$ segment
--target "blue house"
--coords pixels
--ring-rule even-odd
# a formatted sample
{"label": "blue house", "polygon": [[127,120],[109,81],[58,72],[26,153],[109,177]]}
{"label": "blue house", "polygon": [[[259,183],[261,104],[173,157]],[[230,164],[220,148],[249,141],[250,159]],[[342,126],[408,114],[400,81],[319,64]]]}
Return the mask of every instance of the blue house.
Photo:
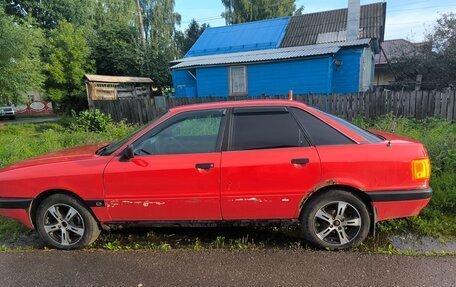
{"label": "blue house", "polygon": [[296,94],[314,93],[319,94],[360,92],[371,89],[374,81],[374,56],[380,52],[380,44],[383,40],[386,14],[386,2],[360,6],[358,1],[349,0],[349,8],[301,15],[206,29],[183,59],[171,62],[171,70],[176,97],[212,97],[279,95],[286,95],[290,89]]}

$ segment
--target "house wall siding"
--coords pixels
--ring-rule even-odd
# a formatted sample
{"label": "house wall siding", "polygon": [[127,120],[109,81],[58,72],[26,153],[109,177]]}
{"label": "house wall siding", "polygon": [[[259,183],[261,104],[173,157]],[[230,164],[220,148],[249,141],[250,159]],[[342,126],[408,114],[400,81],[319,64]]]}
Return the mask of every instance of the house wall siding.
{"label": "house wall siding", "polygon": [[250,96],[258,96],[263,94],[272,95],[287,94],[290,89],[296,94],[313,93],[329,93],[331,90],[331,80],[329,76],[330,62],[330,57],[317,58],[295,61],[289,61],[247,65],[248,69],[248,92]]}
{"label": "house wall siding", "polygon": [[362,52],[362,48],[357,49],[346,49],[339,51],[336,55],[335,59],[343,61],[341,67],[334,67],[333,80],[332,93],[351,93],[360,91],[360,79],[361,75],[360,71],[361,63]]}
{"label": "house wall siding", "polygon": [[197,81],[198,97],[226,97],[229,95],[228,72],[229,68],[225,66],[223,67],[216,67],[198,68],[196,71],[197,77]]}
{"label": "house wall siding", "polygon": [[197,87],[196,80],[190,75],[188,70],[173,70],[172,73],[173,82],[175,91],[175,96],[178,97],[197,97]]}
{"label": "house wall siding", "polygon": [[[357,48],[341,49],[335,56],[328,55],[316,58],[308,58],[300,60],[283,61],[253,64],[243,64],[247,66],[248,90],[248,96],[273,95],[280,95],[287,94],[290,89],[296,94],[302,94],[313,93],[317,94],[342,93],[352,93],[367,89],[372,86],[372,54],[369,49]],[[196,81],[184,70],[173,71],[173,79],[177,97],[190,97],[191,89],[196,86],[194,97],[229,97],[229,66],[221,66],[219,67],[202,67],[196,69]],[[339,68],[335,66],[334,60],[340,60],[342,64]]]}

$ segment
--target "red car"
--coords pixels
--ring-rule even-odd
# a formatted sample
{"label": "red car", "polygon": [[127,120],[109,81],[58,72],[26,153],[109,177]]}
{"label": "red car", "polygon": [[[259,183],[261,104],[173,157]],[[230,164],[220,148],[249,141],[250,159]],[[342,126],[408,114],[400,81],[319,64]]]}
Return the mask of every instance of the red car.
{"label": "red car", "polygon": [[113,226],[139,223],[154,226],[238,224],[281,224],[300,223],[304,237],[314,245],[332,249],[343,249],[360,244],[373,229],[376,221],[417,215],[430,201],[432,190],[429,186],[430,166],[427,152],[421,143],[392,134],[366,131],[341,119],[293,101],[276,101],[268,100],[213,103],[185,106],[174,108],[126,139],[106,145],[83,146],[55,152],[15,164],[0,171],[0,215],[18,220],[30,228],[35,228],[47,245],[61,249],[74,249],[81,248],[94,242],[102,230]]}

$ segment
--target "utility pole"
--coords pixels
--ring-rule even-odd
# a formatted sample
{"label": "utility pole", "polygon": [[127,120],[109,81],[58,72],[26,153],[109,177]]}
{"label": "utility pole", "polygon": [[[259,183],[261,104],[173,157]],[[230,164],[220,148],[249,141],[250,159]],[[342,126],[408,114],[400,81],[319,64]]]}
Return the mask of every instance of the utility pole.
{"label": "utility pole", "polygon": [[139,21],[141,37],[142,43],[145,49],[146,45],[145,32],[143,21],[142,11],[139,0],[135,0],[137,11]]}

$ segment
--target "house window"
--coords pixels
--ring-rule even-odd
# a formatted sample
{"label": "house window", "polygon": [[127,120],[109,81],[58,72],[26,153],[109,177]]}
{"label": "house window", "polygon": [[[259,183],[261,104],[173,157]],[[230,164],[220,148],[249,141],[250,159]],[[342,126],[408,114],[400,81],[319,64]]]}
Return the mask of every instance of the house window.
{"label": "house window", "polygon": [[230,88],[230,96],[238,96],[247,95],[247,67],[245,66],[234,66],[230,67],[230,82],[229,80]]}

